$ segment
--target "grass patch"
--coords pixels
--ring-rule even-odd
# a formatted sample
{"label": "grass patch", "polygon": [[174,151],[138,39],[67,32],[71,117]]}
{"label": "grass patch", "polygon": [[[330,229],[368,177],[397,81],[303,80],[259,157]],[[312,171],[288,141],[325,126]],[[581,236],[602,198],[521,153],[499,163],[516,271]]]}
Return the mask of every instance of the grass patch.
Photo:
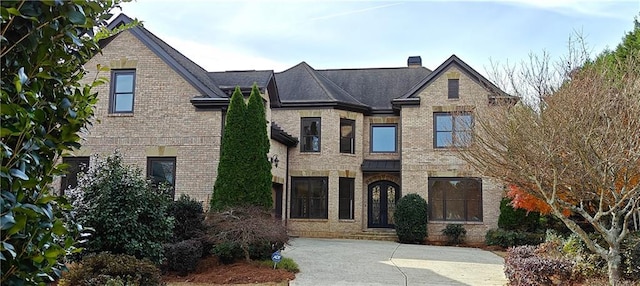
{"label": "grass patch", "polygon": [[[297,273],[300,271],[298,266],[296,262],[292,259],[287,257],[283,257],[281,261],[277,264],[276,269],[283,269],[293,273]],[[269,260],[262,260],[257,262],[260,263],[258,264],[274,268],[273,267],[273,261]]]}

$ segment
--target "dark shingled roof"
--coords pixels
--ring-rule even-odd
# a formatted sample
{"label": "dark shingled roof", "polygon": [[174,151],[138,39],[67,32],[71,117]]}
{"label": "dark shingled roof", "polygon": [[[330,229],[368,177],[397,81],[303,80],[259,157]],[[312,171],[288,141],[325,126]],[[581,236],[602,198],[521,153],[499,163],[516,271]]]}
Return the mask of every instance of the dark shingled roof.
{"label": "dark shingled roof", "polygon": [[414,86],[429,75],[431,71],[423,67],[416,68],[382,68],[360,69],[336,69],[318,70],[318,73],[329,79],[347,92],[356,99],[372,108],[374,110],[392,110],[391,100],[402,96]]}
{"label": "dark shingled roof", "polygon": [[208,72],[209,76],[217,83],[219,88],[224,90],[227,89],[232,89],[239,85],[242,88],[251,88],[255,82],[259,88],[264,88],[268,85],[269,81],[273,76],[273,70],[263,70],[259,71],[251,70],[246,71],[236,71],[214,72]]}
{"label": "dark shingled roof", "polygon": [[367,109],[367,106],[353,97],[333,82],[320,74],[306,63],[303,62],[291,68],[276,74],[276,81],[278,86],[280,98],[284,106],[289,105],[320,104],[338,105],[342,104],[361,109]]}
{"label": "dark shingled roof", "polygon": [[[227,98],[226,94],[221,90],[217,86],[213,79],[209,77],[207,71],[186,57],[146,29],[140,26],[136,26],[128,30],[151,50],[162,59],[179,74],[199,91],[204,97],[215,98]],[[123,24],[131,23],[133,20],[124,14],[119,14],[108,26],[109,29],[113,29]]]}
{"label": "dark shingled roof", "polygon": [[401,168],[400,160],[364,160],[361,166],[362,172],[400,172]]}

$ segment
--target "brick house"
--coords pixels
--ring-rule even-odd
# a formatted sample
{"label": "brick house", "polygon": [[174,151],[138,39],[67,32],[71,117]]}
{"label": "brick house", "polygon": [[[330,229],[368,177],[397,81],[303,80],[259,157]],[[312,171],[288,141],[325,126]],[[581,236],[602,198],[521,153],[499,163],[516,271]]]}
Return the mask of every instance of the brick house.
{"label": "brick house", "polygon": [[[467,240],[483,241],[486,230],[496,227],[504,184],[478,174],[453,154],[452,144],[463,145],[473,122],[473,115],[495,107],[495,99],[509,97],[455,55],[433,70],[422,67],[420,57],[409,57],[407,67],[392,68],[340,69],[317,70],[303,62],[282,72],[256,71],[208,72],[142,27],[135,27],[102,42],[103,51],[86,65],[89,79],[96,77],[97,65],[110,67],[110,71],[98,75],[110,77],[110,83],[97,88],[100,99],[96,108],[97,122],[85,133],[82,148],[66,155],[62,160],[72,165],[71,172],[60,180],[61,189],[74,186],[76,172],[89,162],[92,154],[108,154],[119,149],[126,163],[139,165],[154,180],[165,181],[173,185],[176,195],[187,194],[208,204],[215,180],[226,109],[231,92],[237,85],[247,94],[254,82],[260,87],[267,109],[266,115],[270,125],[271,150],[268,156],[272,164],[274,212],[286,225],[292,235],[323,237],[355,237],[381,233],[393,233],[395,202],[403,195],[416,192],[426,199],[430,205],[429,240],[441,240],[440,231],[447,223],[463,223],[468,232]],[[126,15],[120,15],[111,23],[111,27],[131,21]]]}

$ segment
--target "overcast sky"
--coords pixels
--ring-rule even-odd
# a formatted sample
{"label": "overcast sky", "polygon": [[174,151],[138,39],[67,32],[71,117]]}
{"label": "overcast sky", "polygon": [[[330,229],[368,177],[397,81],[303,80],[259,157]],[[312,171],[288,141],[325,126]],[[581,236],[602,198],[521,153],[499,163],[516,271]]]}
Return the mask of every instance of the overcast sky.
{"label": "overcast sky", "polygon": [[577,32],[583,35],[594,53],[617,46],[624,34],[633,28],[633,19],[640,13],[640,0],[612,1],[561,1],[529,0],[507,1],[409,1],[403,2],[369,1],[207,1],[183,0],[179,1],[139,0],[122,5],[122,12],[143,22],[146,28],[208,71],[272,69],[278,72],[304,61],[317,69],[338,68],[393,67],[406,66],[407,56],[421,55],[424,67],[434,69],[451,55],[455,54],[484,75],[490,64],[489,60],[517,62],[526,58],[530,52],[539,53],[546,49],[554,58],[565,53],[569,37]]}

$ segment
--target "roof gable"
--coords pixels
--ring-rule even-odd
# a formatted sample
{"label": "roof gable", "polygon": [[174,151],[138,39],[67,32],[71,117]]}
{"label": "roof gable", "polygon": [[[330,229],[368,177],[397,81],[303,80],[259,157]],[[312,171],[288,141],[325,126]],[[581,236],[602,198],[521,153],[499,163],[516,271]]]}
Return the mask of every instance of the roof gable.
{"label": "roof gable", "polygon": [[285,71],[276,74],[276,79],[279,89],[279,94],[283,107],[290,106],[334,106],[363,111],[367,111],[369,107],[356,99],[336,84],[319,73],[305,62],[301,63]]}
{"label": "roof gable", "polygon": [[[156,36],[141,26],[137,26],[127,30],[139,40],[180,75],[205,97],[211,98],[226,99],[228,100],[226,95],[208,75],[205,70]],[[109,23],[108,28],[112,30],[121,25],[133,22],[133,20],[124,14],[120,14],[113,20]],[[107,39],[100,45],[107,46],[111,39]],[[118,36],[116,35],[110,38]]]}
{"label": "roof gable", "polygon": [[399,103],[405,100],[412,103],[413,99],[417,99],[420,92],[452,66],[456,66],[459,70],[463,72],[471,79],[496,96],[510,96],[503,91],[455,55],[454,54],[439,66],[430,74],[414,86],[403,95],[394,100],[394,103]]}

